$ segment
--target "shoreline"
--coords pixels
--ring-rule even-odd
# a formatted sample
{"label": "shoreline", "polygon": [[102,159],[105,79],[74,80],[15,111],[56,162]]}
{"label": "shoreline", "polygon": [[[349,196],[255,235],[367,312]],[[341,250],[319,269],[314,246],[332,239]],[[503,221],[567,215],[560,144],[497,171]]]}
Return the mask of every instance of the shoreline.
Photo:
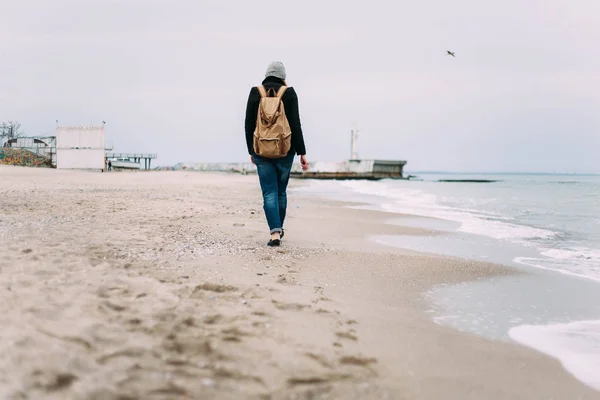
{"label": "shoreline", "polygon": [[395,249],[369,242],[369,233],[436,235],[434,230],[385,224],[388,213],[343,208],[333,202],[314,200],[291,193],[284,246],[268,250],[259,189],[254,177],[211,173],[162,172],[105,174],[1,168],[3,213],[0,219],[0,286],[11,288],[2,294],[0,323],[7,326],[0,349],[7,356],[0,363],[0,394],[7,399],[19,392],[51,398],[76,399],[102,395],[109,399],[124,395],[145,398],[288,398],[292,395],[351,399],[414,398],[600,398],[599,394],[570,376],[556,361],[527,348],[510,343],[495,342],[433,323],[422,293],[437,284],[462,282],[515,273],[504,266]]}
{"label": "shoreline", "polygon": [[[589,304],[600,304],[600,298],[594,277],[583,277],[560,270],[530,265],[519,261],[529,255],[536,257],[535,251],[480,234],[461,232],[459,222],[432,216],[406,214],[382,203],[377,195],[367,195],[361,192],[356,194],[356,198],[339,204],[350,208],[375,211],[389,214],[385,224],[431,230],[436,234],[422,235],[407,233],[401,235],[379,234],[369,236],[370,240],[381,245],[428,255],[437,255],[468,260],[496,263],[512,270],[516,276],[491,276],[484,280],[438,285],[425,293],[433,312],[432,321],[453,328],[459,331],[491,339],[520,344],[560,361],[564,368],[590,387],[600,391],[600,378],[594,371],[600,370],[600,353],[596,351],[600,338],[600,309]],[[317,186],[298,188],[298,193],[318,198],[332,199],[341,198],[339,194],[324,193],[317,181]],[[560,299],[572,298],[570,302],[556,301]],[[352,197],[353,193],[347,192],[345,198]],[[573,293],[578,293],[577,299],[573,299]]]}

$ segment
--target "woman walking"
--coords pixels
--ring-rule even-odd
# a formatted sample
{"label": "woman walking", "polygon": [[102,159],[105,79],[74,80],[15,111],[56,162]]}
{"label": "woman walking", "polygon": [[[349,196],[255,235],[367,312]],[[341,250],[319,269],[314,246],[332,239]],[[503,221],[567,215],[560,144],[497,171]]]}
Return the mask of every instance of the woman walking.
{"label": "woman walking", "polygon": [[287,87],[285,66],[280,62],[271,62],[268,67],[265,76],[260,86],[252,88],[248,98],[245,121],[245,133],[248,152],[252,162],[256,165],[263,197],[263,207],[270,231],[271,236],[268,246],[279,246],[284,235],[283,225],[286,216],[287,202],[287,187],[295,154],[300,155],[302,170],[307,170],[309,165],[306,156],[306,152],[300,120],[297,95],[293,87]]}

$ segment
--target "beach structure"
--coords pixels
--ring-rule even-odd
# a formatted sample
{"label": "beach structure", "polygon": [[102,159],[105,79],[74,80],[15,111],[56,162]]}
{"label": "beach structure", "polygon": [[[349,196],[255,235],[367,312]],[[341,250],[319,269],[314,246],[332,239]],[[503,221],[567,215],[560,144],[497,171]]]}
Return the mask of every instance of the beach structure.
{"label": "beach structure", "polygon": [[178,171],[183,170],[194,171],[217,172],[227,172],[244,174],[256,173],[256,166],[251,163],[179,163],[175,165],[167,167],[158,167],[157,170],[169,170]]}
{"label": "beach structure", "polygon": [[116,169],[132,169],[137,170],[142,169],[141,161],[144,160],[144,167],[143,169],[147,170],[151,169],[151,164],[152,160],[157,158],[157,154],[129,153],[110,153],[106,155],[107,160],[111,160],[112,167]]}
{"label": "beach structure", "polygon": [[312,164],[309,171],[302,171],[301,166],[296,163],[292,168],[291,177],[299,179],[307,179],[360,180],[399,179],[405,179],[402,171],[407,161],[397,160],[349,160],[342,162],[316,162]]}
{"label": "beach structure", "polygon": [[104,127],[105,123],[97,126],[59,126],[57,121],[56,136],[37,136],[12,138],[0,144],[0,150],[5,148],[0,155],[0,164],[5,164],[25,166],[44,166],[62,169],[99,170],[106,171],[108,160],[111,160],[114,169],[129,169],[137,170],[142,169],[141,161],[144,160],[144,169],[150,169],[152,160],[157,158],[157,154],[125,153],[112,153],[113,145],[105,143]]}
{"label": "beach structure", "polygon": [[[310,171],[302,171],[301,166],[297,160],[292,167],[291,174],[291,178],[302,179],[319,179],[342,180],[354,179],[359,180],[402,179],[409,179],[404,174],[403,169],[407,162],[402,160],[359,159],[357,145],[358,130],[354,129],[351,132],[350,159],[342,162],[311,162]],[[157,169],[178,170],[231,172],[244,174],[251,173],[256,173],[256,167],[250,163],[179,163],[172,167],[162,167]]]}
{"label": "beach structure", "polygon": [[[7,150],[5,154],[11,153],[8,149],[14,150],[11,154],[22,154],[21,160],[15,160],[16,165],[28,166],[32,164],[31,160],[37,160],[44,159],[48,161],[43,163],[52,166],[56,166],[56,138],[52,136],[37,136],[33,137],[19,137],[10,139],[1,145]],[[27,155],[30,159],[30,162],[27,161]],[[18,150],[18,153],[14,153]]]}
{"label": "beach structure", "polygon": [[[350,160],[342,162],[311,162],[311,166],[309,171],[302,171],[300,164],[298,162],[294,163],[291,173],[291,178],[304,179],[331,179],[336,180],[359,179],[368,180],[391,179],[409,179],[403,175],[403,168],[406,163],[405,161],[387,160]],[[245,174],[256,173],[256,168],[253,164],[247,163],[179,163],[171,167],[159,167],[158,170],[174,170],[226,172]]]}
{"label": "beach structure", "polygon": [[366,159],[360,159],[358,155],[358,148],[357,144],[358,136],[358,130],[355,128],[351,130],[350,147],[350,159],[342,162],[313,162],[309,171],[302,171],[301,166],[295,163],[292,169],[291,177],[301,179],[322,179],[345,180],[353,179],[368,180],[393,179],[406,179],[403,174],[403,169],[407,162],[402,160],[388,160]]}
{"label": "beach structure", "polygon": [[49,168],[53,167],[50,161],[50,159],[44,156],[40,156],[33,152],[19,148],[4,147],[0,147],[0,165],[6,165],[28,167],[40,167]]}
{"label": "beach structure", "polygon": [[56,126],[56,157],[57,161],[56,165],[57,169],[74,169],[105,170],[105,146],[104,123],[99,126]]}
{"label": "beach structure", "polygon": [[359,159],[358,155],[357,146],[358,134],[358,130],[354,128],[354,129],[351,130],[351,155],[350,160],[357,160]]}

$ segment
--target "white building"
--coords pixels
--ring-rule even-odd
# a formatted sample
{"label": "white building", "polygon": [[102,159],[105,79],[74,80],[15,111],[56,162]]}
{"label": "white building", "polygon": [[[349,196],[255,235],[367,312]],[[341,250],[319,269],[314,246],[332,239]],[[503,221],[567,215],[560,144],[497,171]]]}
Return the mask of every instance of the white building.
{"label": "white building", "polygon": [[65,127],[57,126],[56,131],[56,147],[57,169],[96,169],[100,170],[105,168],[105,148],[104,125],[100,126],[69,126]]}

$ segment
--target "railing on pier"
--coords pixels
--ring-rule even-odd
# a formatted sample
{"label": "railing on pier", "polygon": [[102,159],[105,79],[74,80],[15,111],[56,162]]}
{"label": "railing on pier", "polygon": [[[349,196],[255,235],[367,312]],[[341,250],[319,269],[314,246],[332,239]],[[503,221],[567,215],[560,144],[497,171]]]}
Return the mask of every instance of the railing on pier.
{"label": "railing on pier", "polygon": [[136,163],[140,163],[143,158],[144,161],[144,169],[149,170],[151,167],[151,160],[157,158],[157,154],[151,153],[108,153],[106,157],[109,159],[123,159],[132,160]]}

